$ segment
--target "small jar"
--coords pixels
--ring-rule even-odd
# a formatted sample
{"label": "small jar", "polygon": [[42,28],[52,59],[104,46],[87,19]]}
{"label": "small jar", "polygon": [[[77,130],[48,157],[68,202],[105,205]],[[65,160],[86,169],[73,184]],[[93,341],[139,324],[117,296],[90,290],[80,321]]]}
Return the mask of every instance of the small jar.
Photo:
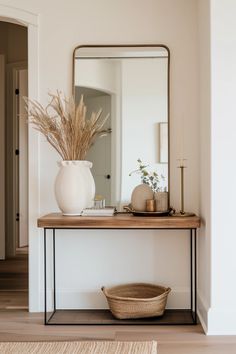
{"label": "small jar", "polygon": [[149,212],[154,212],[155,210],[155,200],[153,199],[147,199],[146,202],[146,211]]}
{"label": "small jar", "polygon": [[99,196],[95,196],[94,201],[94,208],[97,209],[101,209],[105,208],[105,198],[102,197],[104,196],[97,195]]}

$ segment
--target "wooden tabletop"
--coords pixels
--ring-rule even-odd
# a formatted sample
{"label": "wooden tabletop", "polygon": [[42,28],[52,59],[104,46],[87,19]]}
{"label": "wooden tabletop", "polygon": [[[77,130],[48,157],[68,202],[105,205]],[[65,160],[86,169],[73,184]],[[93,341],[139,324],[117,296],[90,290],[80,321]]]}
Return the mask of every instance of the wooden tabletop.
{"label": "wooden tabletop", "polygon": [[64,216],[60,213],[53,213],[43,216],[38,219],[38,227],[43,228],[60,228],[64,229],[68,228],[81,229],[181,229],[200,228],[200,219],[198,216],[186,217],[175,217],[171,216],[161,217],[151,217],[133,216],[132,214],[124,213],[119,213],[113,216],[98,216],[94,217],[88,216]]}

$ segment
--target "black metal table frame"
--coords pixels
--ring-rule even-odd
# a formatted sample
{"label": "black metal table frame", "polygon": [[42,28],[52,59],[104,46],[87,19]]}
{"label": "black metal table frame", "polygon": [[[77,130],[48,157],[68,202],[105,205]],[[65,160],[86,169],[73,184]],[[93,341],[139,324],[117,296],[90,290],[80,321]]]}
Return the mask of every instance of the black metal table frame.
{"label": "black metal table frame", "polygon": [[[78,227],[70,228],[61,228],[57,227],[53,228],[49,228],[44,228],[44,324],[47,325],[119,325],[119,322],[113,323],[94,323],[96,322],[88,323],[50,323],[50,322],[58,309],[56,305],[56,243],[55,238],[56,230],[156,230],[154,231],[163,230],[170,230],[168,231],[177,230],[179,231],[184,230],[190,230],[190,303],[191,307],[190,307],[192,318],[192,322],[186,325],[196,325],[197,323],[197,246],[196,242],[197,236],[197,228],[124,228],[82,228]],[[53,274],[53,311],[48,318],[47,303],[47,230],[51,230],[52,234]],[[165,325],[185,325],[187,323],[165,323]],[[121,325],[134,325],[134,323],[125,323],[122,321]],[[153,323],[142,323],[142,325],[149,325]],[[156,321],[153,325],[159,325]]]}

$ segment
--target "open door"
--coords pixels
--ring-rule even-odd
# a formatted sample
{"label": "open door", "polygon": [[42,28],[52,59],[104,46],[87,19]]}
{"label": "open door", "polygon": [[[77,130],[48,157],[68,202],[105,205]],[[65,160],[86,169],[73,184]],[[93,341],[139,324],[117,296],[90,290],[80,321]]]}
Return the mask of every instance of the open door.
{"label": "open door", "polygon": [[28,95],[28,78],[27,63],[18,63],[8,64],[7,73],[7,110],[6,131],[8,143],[6,147],[7,185],[7,196],[6,200],[7,210],[7,228],[6,247],[7,257],[15,257],[17,248],[28,246],[28,158],[28,132],[27,117],[23,97]]}
{"label": "open door", "polygon": [[5,60],[4,55],[0,55],[0,259],[5,259]]}

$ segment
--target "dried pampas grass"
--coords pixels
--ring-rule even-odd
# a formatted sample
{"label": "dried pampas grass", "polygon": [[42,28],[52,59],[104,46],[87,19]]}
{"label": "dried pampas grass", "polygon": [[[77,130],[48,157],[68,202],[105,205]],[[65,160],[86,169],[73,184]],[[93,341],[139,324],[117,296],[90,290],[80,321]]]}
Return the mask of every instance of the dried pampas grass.
{"label": "dried pampas grass", "polygon": [[46,138],[48,142],[52,145],[64,160],[84,160],[89,149],[97,137],[104,133],[103,127],[108,117],[108,116],[103,119],[101,118],[102,110],[100,110],[96,113],[93,113],[89,119],[86,118],[86,111],[87,111],[82,95],[78,105],[76,105],[73,97],[65,98],[58,92],[55,94],[49,94],[51,101],[45,108],[38,102],[25,97],[26,107],[29,118],[29,122],[33,125],[35,129],[42,133]]}

